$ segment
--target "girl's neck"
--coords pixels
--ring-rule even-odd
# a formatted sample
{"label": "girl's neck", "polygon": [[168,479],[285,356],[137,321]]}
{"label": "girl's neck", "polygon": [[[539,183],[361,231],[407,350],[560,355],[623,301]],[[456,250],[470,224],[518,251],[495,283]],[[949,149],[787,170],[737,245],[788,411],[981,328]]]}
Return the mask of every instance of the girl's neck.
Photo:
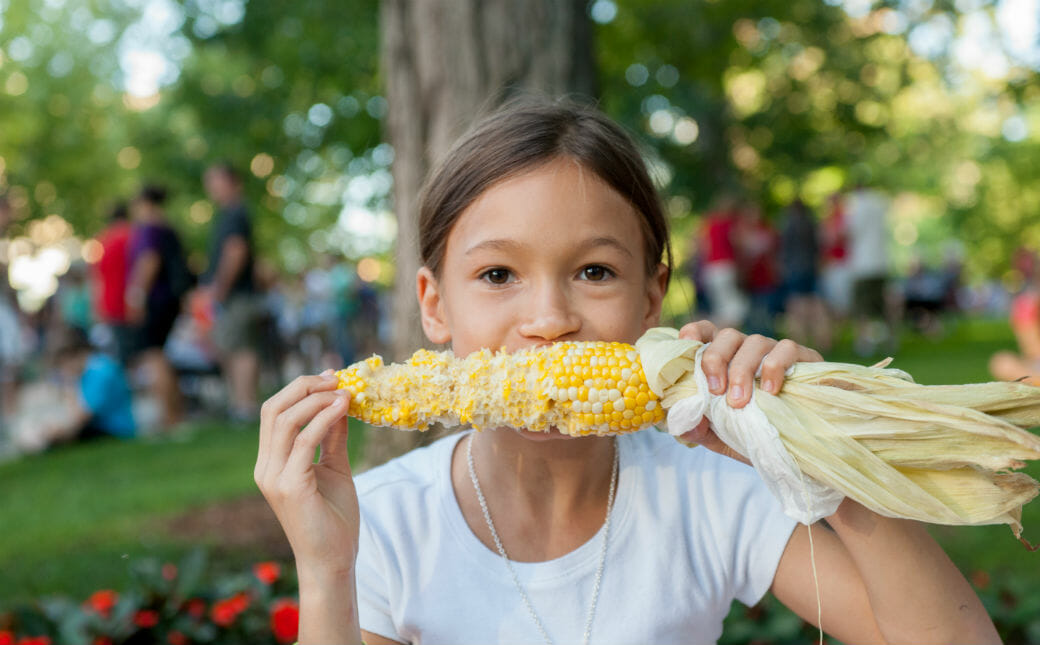
{"label": "girl's neck", "polygon": [[472,456],[479,483],[511,559],[526,561],[540,561],[562,556],[589,540],[601,526],[604,520],[613,460],[614,440],[608,437],[591,437],[576,439],[532,440],[508,428],[476,433],[458,443],[452,462],[452,481],[460,507],[474,533],[494,549],[469,476],[466,456],[467,442],[473,441]]}

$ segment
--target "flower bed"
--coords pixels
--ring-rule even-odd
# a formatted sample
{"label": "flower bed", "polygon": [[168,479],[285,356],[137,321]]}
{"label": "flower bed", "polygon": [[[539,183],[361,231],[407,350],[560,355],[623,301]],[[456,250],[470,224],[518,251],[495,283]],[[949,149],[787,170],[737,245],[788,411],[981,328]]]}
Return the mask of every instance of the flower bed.
{"label": "flower bed", "polygon": [[0,614],[0,645],[185,645],[209,643],[271,645],[293,643],[297,637],[299,613],[294,580],[283,574],[283,566],[276,562],[257,563],[248,571],[211,579],[206,576],[206,557],[197,550],[175,565],[148,558],[131,564],[131,588],[121,591],[106,589],[98,590],[85,599],[45,598]]}

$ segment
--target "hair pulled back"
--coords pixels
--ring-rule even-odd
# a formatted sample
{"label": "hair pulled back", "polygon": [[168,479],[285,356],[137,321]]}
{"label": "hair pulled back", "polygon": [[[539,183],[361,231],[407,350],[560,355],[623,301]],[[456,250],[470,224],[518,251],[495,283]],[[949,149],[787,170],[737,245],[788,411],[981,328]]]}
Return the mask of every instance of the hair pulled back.
{"label": "hair pulled back", "polygon": [[492,185],[559,158],[571,158],[590,170],[631,203],[638,213],[643,234],[647,275],[653,275],[662,261],[671,272],[672,258],[667,225],[660,199],[637,148],[624,129],[594,108],[564,100],[554,101],[526,97],[511,102],[479,122],[459,140],[427,181],[420,200],[419,238],[422,263],[439,276],[449,233],[464,210]]}

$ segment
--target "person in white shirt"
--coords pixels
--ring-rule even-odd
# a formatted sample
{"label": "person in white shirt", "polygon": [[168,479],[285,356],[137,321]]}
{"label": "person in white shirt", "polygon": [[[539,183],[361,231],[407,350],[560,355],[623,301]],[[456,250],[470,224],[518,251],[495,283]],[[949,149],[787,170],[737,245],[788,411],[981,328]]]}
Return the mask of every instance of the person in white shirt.
{"label": "person in white shirt", "polygon": [[887,214],[889,203],[886,197],[878,191],[861,185],[846,198],[846,210],[849,252],[848,266],[852,280],[852,312],[855,328],[855,350],[861,355],[872,355],[881,345],[894,343],[894,331],[886,301],[886,294],[889,271]]}
{"label": "person in white shirt", "polygon": [[[811,533],[822,606],[817,607],[808,529],[785,518],[757,475],[702,422],[683,437],[702,445],[693,450],[651,430],[620,437],[581,437],[506,428],[456,435],[353,479],[346,447],[348,396],[332,373],[298,378],[263,404],[255,479],[280,520],[294,552],[300,586],[300,643],[643,643],[714,643],[733,599],[755,604],[767,589],[799,615],[845,642],[1000,642],[975,592],[920,524],[877,516],[848,498]],[[592,108],[525,100],[490,116],[460,141],[426,186],[419,217],[423,266],[416,275],[423,328],[432,343],[448,343],[460,357],[489,346],[510,351],[566,340],[634,340],[657,323],[670,270],[666,218],[640,156],[622,129]],[[738,407],[747,404],[757,369],[765,392],[778,392],[785,369],[797,361],[820,360],[814,350],[700,322],[684,326],[682,336],[711,342],[702,360],[710,390]]]}

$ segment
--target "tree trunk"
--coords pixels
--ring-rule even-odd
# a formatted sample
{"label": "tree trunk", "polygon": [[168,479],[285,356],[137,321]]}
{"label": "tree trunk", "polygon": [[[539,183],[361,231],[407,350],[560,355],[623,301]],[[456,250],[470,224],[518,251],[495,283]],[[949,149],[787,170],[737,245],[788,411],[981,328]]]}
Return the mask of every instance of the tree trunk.
{"label": "tree trunk", "polygon": [[[414,277],[420,265],[418,246],[418,196],[427,171],[449,150],[454,141],[474,119],[517,92],[531,91],[551,96],[570,95],[593,98],[597,89],[592,26],[586,14],[587,0],[383,0],[381,6],[382,63],[388,103],[387,134],[395,153],[393,166],[394,202],[398,225],[394,290],[391,305],[393,337],[392,360],[400,360],[427,343],[421,329]],[[373,466],[429,440],[428,435],[374,431],[366,445],[366,462]]]}

